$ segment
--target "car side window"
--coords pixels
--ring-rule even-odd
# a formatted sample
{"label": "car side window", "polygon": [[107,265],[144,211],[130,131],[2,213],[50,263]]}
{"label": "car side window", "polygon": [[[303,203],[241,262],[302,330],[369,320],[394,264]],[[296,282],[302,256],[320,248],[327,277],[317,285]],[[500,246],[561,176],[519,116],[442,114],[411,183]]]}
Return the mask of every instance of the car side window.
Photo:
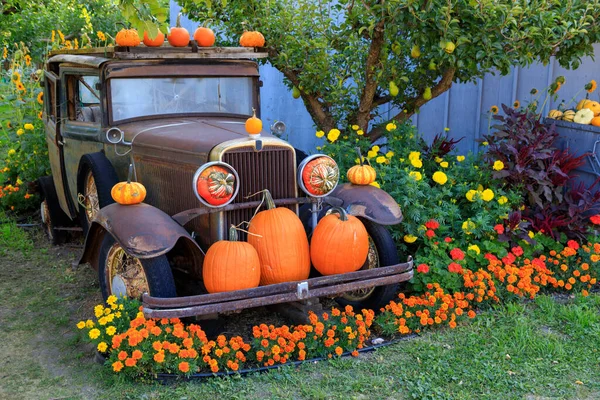
{"label": "car side window", "polygon": [[67,75],[67,116],[70,121],[75,121],[95,125],[101,125],[102,117],[100,106],[100,93],[96,86],[100,79],[96,76],[86,75]]}

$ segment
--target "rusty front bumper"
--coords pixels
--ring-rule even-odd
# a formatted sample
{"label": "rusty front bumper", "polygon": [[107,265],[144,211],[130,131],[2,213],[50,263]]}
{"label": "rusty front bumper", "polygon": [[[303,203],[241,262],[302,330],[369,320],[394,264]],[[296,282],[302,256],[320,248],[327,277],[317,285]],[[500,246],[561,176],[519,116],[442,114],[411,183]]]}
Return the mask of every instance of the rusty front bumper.
{"label": "rusty front bumper", "polygon": [[393,284],[410,280],[413,275],[413,260],[410,256],[406,263],[337,275],[318,277],[301,281],[289,282],[230,292],[171,298],[157,298],[144,294],[142,298],[145,316],[149,318],[174,318],[206,315],[234,311],[261,306],[304,300],[311,298],[337,295],[349,291],[371,287]]}

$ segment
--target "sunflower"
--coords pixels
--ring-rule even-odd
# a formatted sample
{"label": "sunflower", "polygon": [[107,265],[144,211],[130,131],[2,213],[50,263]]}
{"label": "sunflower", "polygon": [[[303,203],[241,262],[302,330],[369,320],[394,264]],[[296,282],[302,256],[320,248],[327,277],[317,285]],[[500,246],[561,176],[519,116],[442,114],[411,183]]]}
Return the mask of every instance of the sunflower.
{"label": "sunflower", "polygon": [[553,94],[558,92],[560,89],[562,85],[560,82],[556,81],[550,85],[549,92]]}
{"label": "sunflower", "polygon": [[28,66],[28,68],[31,64],[32,59],[30,55],[25,55],[24,59],[25,59],[26,66]]}
{"label": "sunflower", "polygon": [[19,82],[15,82],[17,83],[15,84],[18,91],[26,92],[26,88],[25,87],[21,81],[17,81]]}
{"label": "sunflower", "polygon": [[101,31],[97,31],[97,35],[98,39],[102,41],[106,41],[106,37],[104,33]]}
{"label": "sunflower", "polygon": [[43,97],[44,93],[42,92],[40,92],[37,97],[37,101],[39,104],[43,104]]}
{"label": "sunflower", "polygon": [[495,115],[496,114],[500,111],[499,110],[498,106],[494,105],[490,107],[490,112]]}
{"label": "sunflower", "polygon": [[21,78],[20,72],[14,71],[11,76],[11,81],[16,84],[16,83],[20,82]]}
{"label": "sunflower", "polygon": [[530,92],[531,95],[536,95],[538,92],[539,91],[535,88],[532,88]]}
{"label": "sunflower", "polygon": [[513,104],[513,108],[517,109],[520,108],[520,102],[518,100],[514,100],[516,101]]}
{"label": "sunflower", "polygon": [[588,84],[585,85],[585,90],[589,93],[591,93],[595,91],[597,87],[597,84],[595,80],[591,80]]}

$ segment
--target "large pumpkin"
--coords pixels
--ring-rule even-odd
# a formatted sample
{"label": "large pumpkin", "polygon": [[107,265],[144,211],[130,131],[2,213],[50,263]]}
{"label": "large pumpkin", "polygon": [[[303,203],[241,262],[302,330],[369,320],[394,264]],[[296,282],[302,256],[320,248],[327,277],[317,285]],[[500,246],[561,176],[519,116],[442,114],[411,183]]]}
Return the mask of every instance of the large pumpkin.
{"label": "large pumpkin", "polygon": [[261,285],[266,285],[307,279],[310,272],[310,256],[308,239],[302,223],[294,212],[286,208],[275,208],[270,192],[266,189],[263,194],[263,200],[266,204],[267,209],[260,212],[250,221],[249,228],[248,242],[257,250],[261,265]]}
{"label": "large pumpkin", "polygon": [[132,182],[132,164],[130,164],[129,169],[128,178],[126,182],[120,182],[114,185],[111,191],[111,196],[116,203],[123,205],[130,205],[142,203],[146,196],[146,188],[140,183],[136,182]]}
{"label": "large pumpkin", "polygon": [[584,106],[583,108],[586,108],[592,111],[594,114],[596,116],[600,115],[600,103],[595,101],[588,101]]}
{"label": "large pumpkin", "polygon": [[171,46],[176,47],[184,47],[188,46],[190,39],[190,35],[187,29],[183,28],[180,23],[181,13],[177,15],[176,23],[176,27],[171,27],[167,39]]}
{"label": "large pumpkin", "polygon": [[310,251],[312,264],[322,275],[332,275],[357,271],[363,266],[367,258],[369,250],[369,242],[367,230],[359,219],[346,213],[344,209],[335,206],[331,213],[320,220],[312,235]]}
{"label": "large pumpkin", "polygon": [[374,168],[370,165],[363,162],[363,158],[359,148],[357,149],[359,164],[350,168],[347,173],[348,180],[353,184],[358,185],[369,185],[376,180],[376,172]]}
{"label": "large pumpkin", "polygon": [[317,196],[322,196],[332,191],[335,187],[339,179],[339,169],[336,163],[330,157],[322,156],[309,161],[302,172],[302,180],[304,186],[310,194]]}
{"label": "large pumpkin", "polygon": [[130,47],[134,47],[139,45],[141,41],[138,34],[137,30],[133,29],[129,29],[123,28],[117,34],[115,38],[116,44],[119,46]]}
{"label": "large pumpkin", "polygon": [[197,192],[208,204],[217,206],[227,203],[233,196],[235,189],[235,177],[227,168],[217,165],[213,165],[203,170],[197,181]]}
{"label": "large pumpkin", "polygon": [[260,261],[257,252],[253,246],[246,242],[237,241],[238,237],[236,228],[232,225],[229,231],[229,241],[223,240],[216,242],[208,249],[204,259],[202,272],[204,285],[209,293],[225,292],[253,288],[258,286],[260,281]]}
{"label": "large pumpkin", "polygon": [[241,36],[239,42],[241,46],[246,47],[264,47],[265,43],[265,39],[261,32],[255,31],[245,31]]}

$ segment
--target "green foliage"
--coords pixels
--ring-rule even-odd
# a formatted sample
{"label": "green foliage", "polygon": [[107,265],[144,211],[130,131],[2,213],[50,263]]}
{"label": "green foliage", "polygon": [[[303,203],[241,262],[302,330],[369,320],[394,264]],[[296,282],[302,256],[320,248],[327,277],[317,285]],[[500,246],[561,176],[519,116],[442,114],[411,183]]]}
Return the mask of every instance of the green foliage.
{"label": "green foliage", "polygon": [[141,40],[146,30],[148,32],[148,36],[152,38],[156,37],[159,31],[166,34],[169,28],[168,19],[169,12],[168,5],[168,0],[118,0],[119,5],[125,18],[130,24],[134,28],[138,31]]}

